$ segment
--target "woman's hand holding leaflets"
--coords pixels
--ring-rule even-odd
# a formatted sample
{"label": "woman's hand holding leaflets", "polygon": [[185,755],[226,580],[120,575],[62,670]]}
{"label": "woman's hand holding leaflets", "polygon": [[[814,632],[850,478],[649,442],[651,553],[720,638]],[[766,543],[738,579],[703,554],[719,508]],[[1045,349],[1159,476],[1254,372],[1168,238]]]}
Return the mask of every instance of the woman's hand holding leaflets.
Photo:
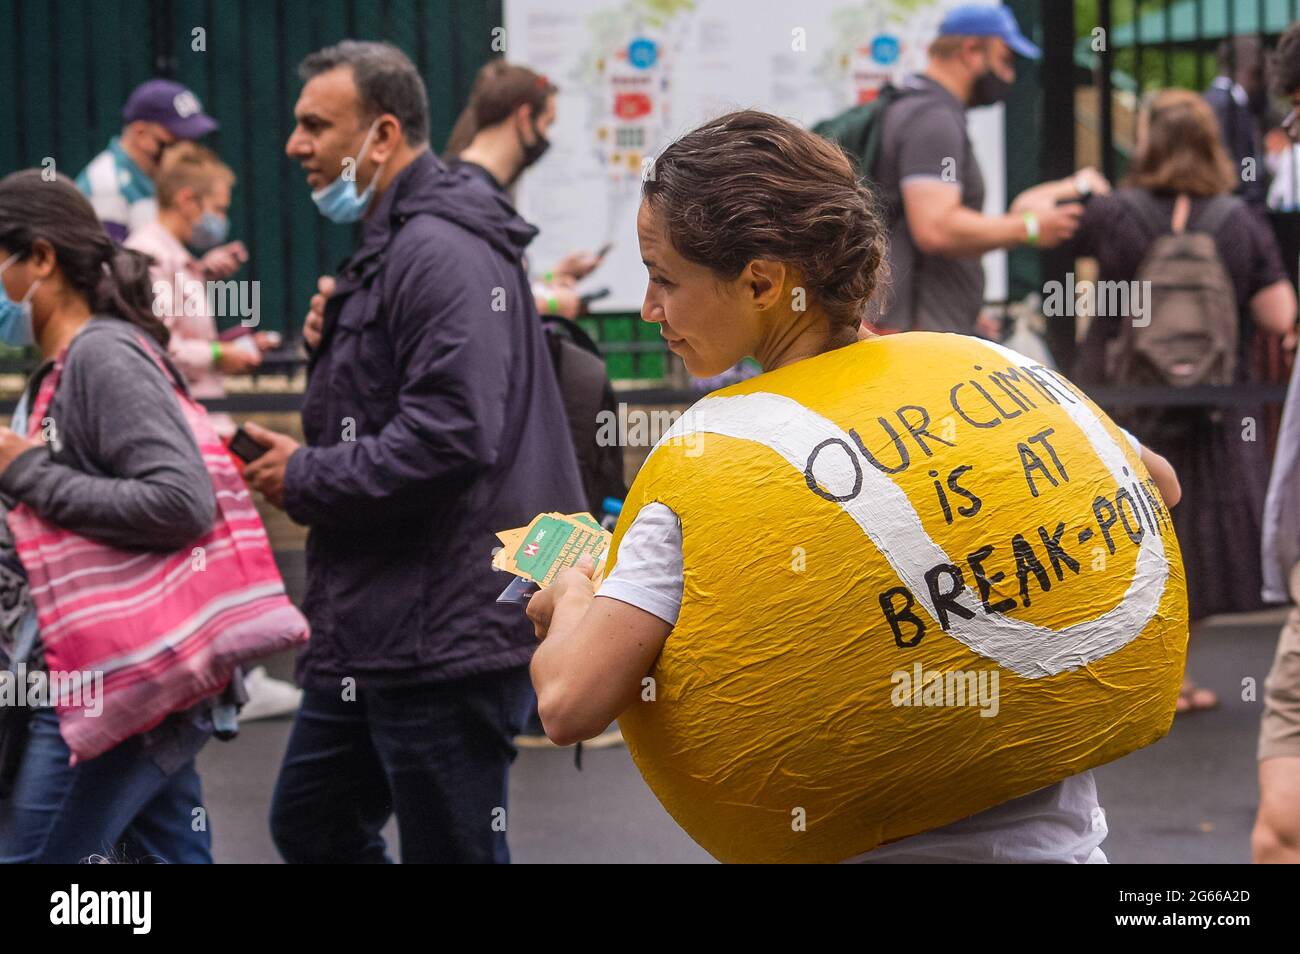
{"label": "woman's hand holding leaflets", "polygon": [[566,618],[580,619],[594,597],[596,584],[600,581],[594,577],[595,564],[589,556],[583,555],[574,566],[560,571],[551,585],[539,590],[530,600],[527,607],[527,615],[534,622],[535,632],[539,640],[545,640],[557,610]]}

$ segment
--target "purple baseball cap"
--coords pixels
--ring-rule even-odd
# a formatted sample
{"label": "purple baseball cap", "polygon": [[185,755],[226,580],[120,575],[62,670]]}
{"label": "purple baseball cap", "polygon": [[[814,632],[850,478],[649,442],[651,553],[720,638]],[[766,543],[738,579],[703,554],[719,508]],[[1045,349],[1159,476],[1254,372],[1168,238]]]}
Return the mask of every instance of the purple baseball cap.
{"label": "purple baseball cap", "polygon": [[939,35],[972,36],[994,36],[1003,39],[1015,53],[1030,59],[1040,59],[1042,54],[1040,49],[1021,33],[1012,11],[1005,6],[988,4],[970,4],[956,7],[948,11],[939,28]]}
{"label": "purple baseball cap", "polygon": [[186,87],[174,81],[162,79],[152,79],[141,84],[131,93],[123,109],[123,122],[143,121],[154,122],[163,126],[179,140],[196,140],[216,130],[220,124],[203,112],[201,104],[195,94]]}

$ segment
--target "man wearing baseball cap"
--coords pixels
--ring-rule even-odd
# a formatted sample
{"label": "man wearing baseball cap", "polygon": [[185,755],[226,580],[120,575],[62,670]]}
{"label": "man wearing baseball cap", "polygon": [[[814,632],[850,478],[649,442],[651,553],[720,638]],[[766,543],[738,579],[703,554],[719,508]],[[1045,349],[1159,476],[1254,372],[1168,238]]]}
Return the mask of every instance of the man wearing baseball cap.
{"label": "man wearing baseball cap", "polygon": [[124,125],[120,134],[77,175],[76,185],[89,199],[111,238],[120,244],[132,228],[156,219],[154,179],[166,148],[178,141],[198,139],[218,129],[218,122],[203,112],[199,99],[188,88],[171,80],[153,79],[138,86],[130,95],[123,110]]}
{"label": "man wearing baseball cap", "polygon": [[1006,214],[984,215],[985,183],[967,132],[965,110],[1004,101],[1015,79],[1014,56],[1039,59],[1042,52],[1021,33],[1012,12],[1004,6],[972,3],[949,10],[928,50],[927,69],[904,80],[883,112],[880,151],[870,175],[879,190],[889,222],[890,284],[880,306],[879,325],[892,330],[975,332],[983,303],[984,273],[979,257],[989,251],[1017,246],[1050,247],[1068,238],[1077,228],[1080,204],[1057,206],[1057,199],[1077,197],[1080,190],[1106,190],[1106,181],[1090,169],[1066,180],[1038,185],[1017,197]]}

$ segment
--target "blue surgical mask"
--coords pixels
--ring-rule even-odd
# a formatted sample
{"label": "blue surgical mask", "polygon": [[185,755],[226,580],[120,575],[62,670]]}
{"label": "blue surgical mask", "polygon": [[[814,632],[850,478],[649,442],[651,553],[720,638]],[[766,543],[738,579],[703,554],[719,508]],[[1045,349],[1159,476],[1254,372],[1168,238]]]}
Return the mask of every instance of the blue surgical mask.
{"label": "blue surgical mask", "polygon": [[[0,281],[0,341],[12,347],[27,347],[35,344],[32,317],[31,299],[40,282],[39,278],[30,287],[20,302],[12,302]],[[0,276],[14,262],[20,257],[16,252],[0,265]]]}
{"label": "blue surgical mask", "polygon": [[210,212],[205,211],[193,226],[189,244],[197,251],[204,252],[221,244],[226,240],[229,232],[229,221],[226,217]]}
{"label": "blue surgical mask", "polygon": [[321,214],[331,221],[340,224],[354,223],[361,219],[373,198],[376,182],[381,171],[377,169],[365,191],[358,196],[355,179],[355,172],[364,157],[375,128],[373,123],[366,136],[353,168],[354,178],[346,178],[344,172],[330,184],[312,193],[312,198]]}

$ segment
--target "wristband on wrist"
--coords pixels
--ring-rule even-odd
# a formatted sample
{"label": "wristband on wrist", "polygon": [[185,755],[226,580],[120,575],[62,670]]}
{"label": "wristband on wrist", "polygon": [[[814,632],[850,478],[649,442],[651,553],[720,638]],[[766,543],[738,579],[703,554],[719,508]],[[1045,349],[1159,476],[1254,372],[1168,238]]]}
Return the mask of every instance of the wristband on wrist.
{"label": "wristband on wrist", "polygon": [[548,295],[546,298],[546,309],[548,314],[554,315],[558,314],[558,299],[553,295]]}
{"label": "wristband on wrist", "polygon": [[1020,214],[1025,226],[1026,232],[1025,244],[1031,247],[1035,247],[1038,245],[1040,233],[1040,225],[1037,217],[1035,213],[1031,211],[1025,211]]}
{"label": "wristband on wrist", "polygon": [[215,340],[211,342],[211,351],[213,363],[219,363],[221,359],[223,351],[221,343]]}
{"label": "wristband on wrist", "polygon": [[543,273],[542,278],[543,282],[550,284],[554,279],[554,272],[550,270]]}

